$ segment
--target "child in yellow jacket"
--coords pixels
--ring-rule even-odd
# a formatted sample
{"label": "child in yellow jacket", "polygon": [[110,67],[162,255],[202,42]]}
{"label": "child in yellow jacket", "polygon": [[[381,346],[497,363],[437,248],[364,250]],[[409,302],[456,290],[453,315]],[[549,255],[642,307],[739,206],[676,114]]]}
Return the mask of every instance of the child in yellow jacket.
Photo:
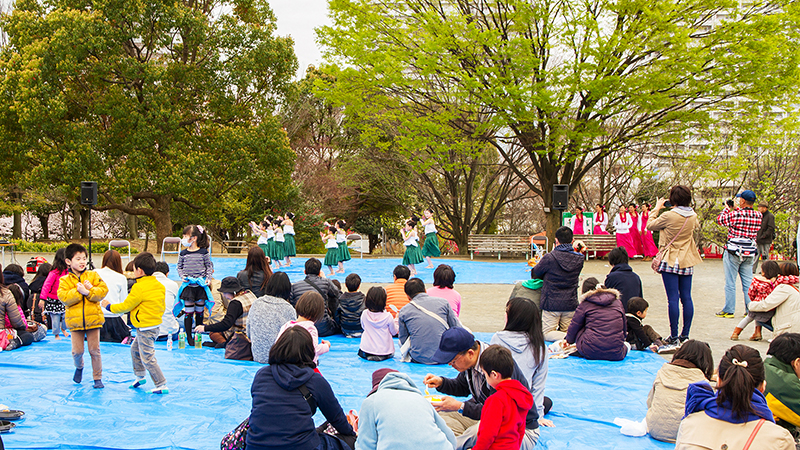
{"label": "child in yellow jacket", "polygon": [[159,334],[159,329],[165,309],[165,286],[153,276],[156,266],[156,260],[150,252],[140,253],[133,261],[134,267],[134,274],[137,280],[124,302],[117,304],[112,304],[107,300],[103,300],[102,306],[112,313],[121,313],[130,312],[131,323],[137,328],[137,335],[131,347],[131,352],[133,368],[136,379],[130,388],[138,388],[146,383],[145,372],[149,372],[155,387],[148,393],[159,394],[165,394],[169,393],[164,376],[156,359],[155,354],[154,344]]}
{"label": "child in yellow jacket", "polygon": [[87,270],[87,251],[82,245],[74,243],[67,246],[65,250],[65,261],[68,267],[68,273],[59,280],[58,299],[66,305],[66,315],[65,319],[67,326],[71,331],[72,353],[76,369],[73,378],[74,382],[79,384],[82,380],[83,368],[84,340],[87,341],[93,369],[94,388],[103,388],[102,377],[102,365],[99,342],[100,336],[100,330],[104,322],[103,313],[99,303],[108,294],[108,287],[95,271]]}

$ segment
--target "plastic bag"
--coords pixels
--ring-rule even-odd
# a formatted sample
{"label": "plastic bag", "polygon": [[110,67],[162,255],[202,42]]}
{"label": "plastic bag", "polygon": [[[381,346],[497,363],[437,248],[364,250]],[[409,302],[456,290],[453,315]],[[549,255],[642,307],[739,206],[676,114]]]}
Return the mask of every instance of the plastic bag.
{"label": "plastic bag", "polygon": [[639,437],[643,436],[647,434],[647,428],[646,419],[644,419],[640,422],[637,422],[626,419],[620,418],[615,418],[613,422],[616,425],[621,427],[620,432],[624,435],[634,437]]}

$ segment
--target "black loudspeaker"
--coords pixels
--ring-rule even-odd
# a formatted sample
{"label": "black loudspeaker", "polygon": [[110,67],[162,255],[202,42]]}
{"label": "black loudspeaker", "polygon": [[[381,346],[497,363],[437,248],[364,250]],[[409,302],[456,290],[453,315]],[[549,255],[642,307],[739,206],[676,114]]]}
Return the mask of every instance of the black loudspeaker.
{"label": "black loudspeaker", "polygon": [[93,206],[97,204],[98,198],[98,187],[97,182],[89,181],[83,181],[81,183],[80,204],[84,206]]}
{"label": "black loudspeaker", "polygon": [[556,210],[566,210],[568,207],[569,194],[568,185],[564,184],[553,185],[553,197],[552,208]]}

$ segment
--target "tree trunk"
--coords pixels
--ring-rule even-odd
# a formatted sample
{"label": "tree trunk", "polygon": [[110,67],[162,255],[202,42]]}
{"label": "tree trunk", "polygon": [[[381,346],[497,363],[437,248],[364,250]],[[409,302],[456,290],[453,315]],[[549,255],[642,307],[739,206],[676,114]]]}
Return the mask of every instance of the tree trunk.
{"label": "tree trunk", "polygon": [[90,209],[83,208],[80,210],[81,222],[81,226],[80,235],[81,239],[87,239],[91,231],[89,228],[89,222],[91,211]]}
{"label": "tree trunk", "polygon": [[134,240],[138,239],[139,232],[138,229],[138,217],[135,215],[127,215],[127,220],[126,220],[128,231],[128,235],[129,239]]}
{"label": "tree trunk", "polygon": [[172,235],[171,208],[171,196],[163,195],[155,198],[155,205],[152,218],[154,222],[156,231],[156,247],[159,252],[163,241],[163,239]]}
{"label": "tree trunk", "polygon": [[22,239],[22,219],[20,211],[13,211],[13,223],[12,238],[17,239]]}
{"label": "tree trunk", "polygon": [[78,205],[74,205],[71,210],[72,214],[72,239],[76,240],[81,238],[81,207]]}
{"label": "tree trunk", "polygon": [[37,217],[40,222],[40,223],[42,230],[42,239],[48,240],[49,238],[49,228],[48,230],[49,215],[47,214],[42,214],[37,216]]}

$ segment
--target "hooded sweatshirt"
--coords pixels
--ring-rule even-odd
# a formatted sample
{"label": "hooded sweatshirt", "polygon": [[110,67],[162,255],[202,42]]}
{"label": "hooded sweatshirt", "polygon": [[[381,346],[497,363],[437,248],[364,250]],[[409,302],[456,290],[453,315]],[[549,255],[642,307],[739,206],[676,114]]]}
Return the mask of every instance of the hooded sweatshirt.
{"label": "hooded sweatshirt", "polygon": [[456,444],[456,439],[444,420],[422,394],[408,375],[403,373],[394,372],[386,375],[379,385],[377,391],[366,398],[362,405],[359,416],[359,434],[355,450],[452,450]]}
{"label": "hooded sweatshirt", "polygon": [[394,320],[391,314],[385,311],[379,312],[364,310],[361,314],[360,320],[363,331],[361,338],[360,349],[368,354],[379,355],[387,355],[394,354],[395,349],[392,337],[397,333],[397,328]]}
{"label": "hooded sweatshirt", "polygon": [[565,340],[569,343],[575,343],[579,352],[587,359],[597,360],[620,361],[627,355],[627,349],[624,344],[626,337],[627,322],[622,305],[618,298],[619,292],[612,289],[597,289],[585,293],[582,297],[583,301],[577,308],[567,332]]}
{"label": "hooded sweatshirt", "polygon": [[584,256],[573,251],[570,244],[556,246],[555,250],[545,255],[533,268],[534,275],[544,281],[541,293],[541,309],[545,311],[562,312],[575,311],[578,305],[578,297],[577,293],[580,275],[584,262]]}
{"label": "hooded sweatshirt", "polygon": [[546,347],[542,349],[543,353],[538,364],[537,364],[526,333],[514,331],[498,331],[492,338],[490,344],[497,344],[510,349],[515,362],[523,374],[532,394],[539,418],[544,416],[544,393],[548,370],[548,357]]}
{"label": "hooded sweatshirt", "polygon": [[525,433],[526,415],[533,405],[533,400],[529,390],[516,380],[508,379],[500,382],[496,388],[496,392],[487,399],[482,410],[476,443],[472,450],[519,450]]}
{"label": "hooded sweatshirt", "polygon": [[649,434],[655,439],[668,442],[674,442],[677,436],[681,420],[684,415],[687,388],[690,384],[707,380],[701,370],[687,361],[678,360],[684,364],[665,363],[658,372],[648,397],[647,404],[648,409],[646,419]]}
{"label": "hooded sweatshirt", "polygon": [[313,417],[314,413],[298,388],[304,384],[312,395],[317,406],[326,418],[340,434],[351,435],[355,434],[329,384],[321,375],[314,372],[313,368],[279,364],[266,366],[258,371],[251,386],[252,406],[246,442],[247,450],[267,450],[276,449],[313,450],[318,447],[320,441],[316,432]]}

